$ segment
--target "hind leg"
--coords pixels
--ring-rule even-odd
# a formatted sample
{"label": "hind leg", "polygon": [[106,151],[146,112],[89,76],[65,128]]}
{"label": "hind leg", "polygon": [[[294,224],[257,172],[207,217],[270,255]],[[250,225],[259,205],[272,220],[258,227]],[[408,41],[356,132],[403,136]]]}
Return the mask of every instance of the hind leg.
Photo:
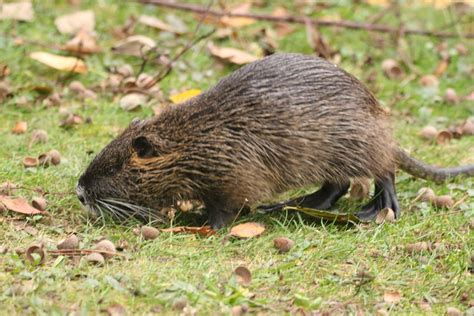
{"label": "hind leg", "polygon": [[280,211],[286,206],[294,206],[324,210],[330,209],[336,202],[339,198],[346,194],[349,188],[349,183],[343,185],[331,183],[325,183],[319,190],[311,194],[300,197],[275,204],[271,205],[262,205],[258,207],[258,209],[267,212]]}
{"label": "hind leg", "polygon": [[400,208],[396,194],[394,179],[394,175],[392,172],[389,176],[375,181],[375,187],[374,196],[370,202],[363,207],[361,211],[355,214],[363,221],[369,221],[374,220],[380,211],[385,208],[391,208],[395,214],[395,218],[399,218],[401,214]]}

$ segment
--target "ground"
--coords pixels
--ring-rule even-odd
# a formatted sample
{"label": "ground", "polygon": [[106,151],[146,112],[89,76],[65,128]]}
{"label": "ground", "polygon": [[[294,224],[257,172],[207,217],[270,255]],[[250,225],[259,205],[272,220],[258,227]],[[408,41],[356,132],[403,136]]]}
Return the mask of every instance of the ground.
{"label": "ground", "polygon": [[[0,213],[0,314],[95,314],[104,311],[116,316],[121,305],[129,314],[178,313],[180,302],[187,302],[183,313],[228,314],[237,306],[248,307],[250,313],[265,315],[317,311],[321,313],[363,313],[424,314],[430,308],[434,314],[445,314],[449,308],[473,312],[473,259],[474,179],[459,178],[440,184],[414,178],[401,171],[397,172],[397,187],[403,211],[402,218],[394,223],[374,224],[338,224],[316,220],[293,212],[240,217],[239,222],[257,221],[267,226],[264,235],[246,240],[229,238],[227,228],[208,238],[190,234],[161,233],[157,239],[147,242],[133,232],[138,224],[119,225],[108,221],[94,222],[88,218],[74,194],[75,183],[93,156],[135,117],[150,117],[153,112],[149,106],[130,113],[118,107],[119,95],[98,92],[98,98],[84,100],[66,91],[70,81],[77,80],[92,88],[108,76],[107,69],[129,63],[138,71],[142,60],[113,53],[110,48],[117,40],[114,30],[124,24],[130,16],[176,14],[192,30],[197,23],[194,14],[119,1],[82,1],[78,8],[93,10],[96,15],[96,30],[103,52],[86,57],[89,73],[73,74],[56,71],[28,58],[32,51],[59,52],[52,46],[67,42],[69,35],[59,34],[54,25],[55,17],[78,10],[65,1],[38,1],[34,3],[36,16],[32,22],[22,23],[0,20],[0,64],[7,65],[10,71],[8,78],[13,94],[0,104],[0,182],[9,181],[20,187],[13,195],[30,199],[46,191],[48,215],[24,216],[10,212]],[[344,29],[325,28],[321,31],[330,48],[339,54],[340,65],[366,83],[385,107],[391,112],[396,140],[416,157],[436,165],[456,165],[474,163],[474,136],[466,136],[443,145],[422,139],[418,132],[428,124],[443,129],[473,117],[473,41],[461,37],[461,32],[472,31],[472,16],[460,18],[452,11],[427,6],[401,7],[401,18],[406,27],[460,32],[458,37],[447,39],[406,35],[399,42],[391,35]],[[168,77],[159,84],[165,98],[177,91],[208,88],[238,66],[219,63],[207,50],[208,37],[184,54]],[[62,256],[48,256],[43,266],[26,260],[22,252],[31,245],[43,243],[46,249],[55,249],[55,245],[70,233],[77,233],[83,248],[90,248],[103,237],[125,248],[102,266]],[[314,10],[287,5],[290,14],[310,14],[315,18],[337,18],[367,22],[384,8],[335,0],[332,5]],[[238,30],[232,39],[214,40],[217,44],[253,51],[256,31],[272,24],[259,22]],[[278,38],[278,51],[315,53],[307,41],[305,26],[295,26],[294,32]],[[173,53],[187,42],[191,35],[180,38],[139,25],[133,31],[156,39],[163,49]],[[24,169],[22,159],[26,156],[35,156],[54,148],[61,152],[62,162],[57,166]],[[429,203],[416,200],[418,189],[429,186],[438,195],[451,195],[458,203],[450,209],[436,208]],[[401,79],[388,79],[380,65],[386,58],[403,62],[404,74]],[[446,70],[437,72],[439,85],[424,87],[420,80],[425,75],[435,73],[444,52],[450,56]],[[67,128],[59,126],[66,108],[92,121]],[[46,106],[38,92],[43,85],[63,95],[59,106]],[[252,272],[250,286],[240,286],[231,272],[241,264]],[[287,253],[279,254],[273,245],[273,239],[280,236],[289,237],[296,245]],[[42,129],[49,133],[48,143],[30,145],[31,130]],[[259,1],[263,7],[253,9],[269,13],[283,1]],[[15,136],[11,131],[17,121],[27,121],[28,132]],[[447,88],[454,89],[460,100],[454,104],[444,99]],[[379,22],[396,26],[399,20],[389,11]],[[340,210],[355,209],[354,203],[346,200],[337,205]],[[153,75],[159,66],[149,62],[144,71]],[[424,242],[428,249],[411,249]],[[203,25],[201,33],[213,26]]]}

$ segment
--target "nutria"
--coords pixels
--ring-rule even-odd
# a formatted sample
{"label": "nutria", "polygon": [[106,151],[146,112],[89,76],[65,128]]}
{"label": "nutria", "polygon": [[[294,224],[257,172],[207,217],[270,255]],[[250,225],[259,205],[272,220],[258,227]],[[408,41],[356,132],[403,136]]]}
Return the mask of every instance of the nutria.
{"label": "nutria", "polygon": [[357,215],[366,221],[375,218],[379,211],[387,207],[394,211],[396,218],[401,216],[395,190],[394,175],[397,165],[416,176],[439,181],[461,174],[474,175],[474,165],[444,169],[428,166],[410,157],[396,145],[393,139],[387,114],[367,88],[352,75],[323,59],[296,54],[276,54],[245,66],[221,80],[215,87],[179,105],[170,107],[158,116],[140,121],[135,119],[126,130],[103,149],[95,158],[80,178],[77,188],[78,197],[90,210],[111,213],[119,217],[130,215],[142,216],[180,200],[198,200],[203,202],[207,210],[209,222],[215,229],[224,226],[244,207],[255,205],[288,190],[314,184],[322,185],[318,192],[264,208],[272,210],[295,204],[308,208],[328,209],[347,192],[352,178],[364,177],[374,179],[375,186],[374,197]]}

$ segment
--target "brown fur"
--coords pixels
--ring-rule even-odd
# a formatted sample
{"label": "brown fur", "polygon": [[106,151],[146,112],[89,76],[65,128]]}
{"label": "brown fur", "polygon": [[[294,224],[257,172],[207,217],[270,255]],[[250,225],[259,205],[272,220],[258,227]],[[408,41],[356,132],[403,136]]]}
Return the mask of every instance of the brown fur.
{"label": "brown fur", "polygon": [[[95,210],[96,200],[113,199],[155,210],[173,203],[178,199],[197,199],[203,201],[211,212],[234,213],[243,206],[252,205],[294,188],[328,182],[344,184],[354,177],[383,179],[395,171],[397,148],[392,138],[387,115],[371,93],[353,76],[324,60],[296,54],[277,54],[243,67],[219,82],[215,87],[180,105],[168,108],[161,115],[133,124],[106,147],[91,164],[79,181],[79,187],[84,193],[85,203]],[[134,152],[132,144],[137,137],[145,137],[152,147],[152,152],[141,158]]]}

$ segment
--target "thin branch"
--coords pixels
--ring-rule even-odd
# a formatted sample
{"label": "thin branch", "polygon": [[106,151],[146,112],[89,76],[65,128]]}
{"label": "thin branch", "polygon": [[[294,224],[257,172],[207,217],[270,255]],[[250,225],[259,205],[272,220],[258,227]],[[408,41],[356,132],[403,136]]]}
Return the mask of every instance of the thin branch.
{"label": "thin branch", "polygon": [[[305,24],[308,18],[304,16],[294,16],[290,15],[284,16],[275,16],[267,14],[249,13],[233,13],[221,11],[220,10],[208,9],[202,6],[191,4],[175,2],[171,2],[166,0],[136,0],[141,3],[171,8],[181,10],[221,17],[225,16],[230,17],[241,17],[276,22],[281,22]],[[313,20],[313,23],[319,26],[340,27],[357,30],[363,30],[372,32],[391,33],[397,34],[399,29],[384,25],[347,21],[343,20],[339,21],[317,20]],[[459,37],[459,34],[446,32],[423,30],[407,28],[403,30],[405,35],[416,35],[438,37],[442,38]],[[474,38],[474,34],[469,33],[462,36],[465,38]]]}

